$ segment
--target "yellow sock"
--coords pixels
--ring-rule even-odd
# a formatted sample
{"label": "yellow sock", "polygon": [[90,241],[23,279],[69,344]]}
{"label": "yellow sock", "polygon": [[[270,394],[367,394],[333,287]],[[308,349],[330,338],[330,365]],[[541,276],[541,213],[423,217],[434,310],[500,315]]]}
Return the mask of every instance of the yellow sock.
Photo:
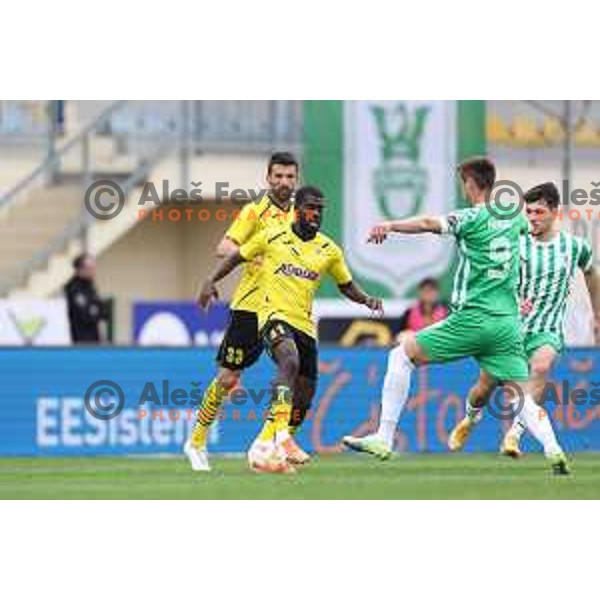
{"label": "yellow sock", "polygon": [[275,429],[273,420],[267,418],[258,436],[258,439],[263,442],[267,442],[272,441],[275,436]]}
{"label": "yellow sock", "polygon": [[279,385],[276,389],[276,395],[275,400],[272,404],[270,411],[273,415],[273,424],[277,443],[289,436],[288,428],[292,410],[292,391],[286,386]]}
{"label": "yellow sock", "polygon": [[209,386],[204,394],[201,406],[197,414],[197,420],[191,435],[191,444],[195,447],[203,449],[206,445],[208,433],[210,427],[214,421],[217,413],[223,402],[227,396],[226,390],[219,385],[217,379],[214,379]]}
{"label": "yellow sock", "polygon": [[275,397],[272,402],[269,410],[269,414],[258,437],[259,440],[265,442],[272,441],[274,437],[278,441],[288,435],[288,426],[292,409],[292,397],[291,390],[286,386],[277,386],[275,393]]}

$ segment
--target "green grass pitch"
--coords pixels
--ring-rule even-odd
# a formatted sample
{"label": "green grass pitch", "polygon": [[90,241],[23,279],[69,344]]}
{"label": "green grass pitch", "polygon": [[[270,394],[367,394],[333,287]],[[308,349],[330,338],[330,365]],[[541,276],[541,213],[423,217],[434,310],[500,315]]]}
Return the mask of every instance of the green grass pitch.
{"label": "green grass pitch", "polygon": [[438,455],[426,454],[397,456],[386,462],[379,462],[366,456],[346,454],[315,457],[312,463],[294,476],[257,475],[249,471],[243,458],[212,458],[213,471],[209,474],[192,472],[183,457],[153,458],[22,458],[0,459],[0,499],[441,499],[600,499],[600,454],[579,454],[573,458],[573,475],[566,477],[553,477],[541,455],[530,455],[516,461],[493,455],[480,454]]}

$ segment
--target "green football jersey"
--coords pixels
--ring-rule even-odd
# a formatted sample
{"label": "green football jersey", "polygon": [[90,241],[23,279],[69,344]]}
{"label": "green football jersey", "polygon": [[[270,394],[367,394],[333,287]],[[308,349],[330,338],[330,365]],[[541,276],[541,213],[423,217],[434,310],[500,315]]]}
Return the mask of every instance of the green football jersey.
{"label": "green football jersey", "polygon": [[593,266],[593,255],[591,246],[588,241],[561,230],[550,241],[542,242],[529,235],[521,236],[521,272],[519,294],[523,308],[523,324],[526,333],[550,332],[563,335],[564,321],[567,301],[578,267],[586,274]]}
{"label": "green football jersey", "polygon": [[454,311],[469,309],[475,309],[491,316],[519,316],[518,286],[519,282],[519,243],[522,234],[528,231],[528,223],[522,212],[511,218],[499,218],[495,215],[509,214],[501,207],[496,205],[492,213],[485,204],[452,212],[446,217],[443,230],[455,237],[458,245],[459,262],[455,275],[450,307]]}

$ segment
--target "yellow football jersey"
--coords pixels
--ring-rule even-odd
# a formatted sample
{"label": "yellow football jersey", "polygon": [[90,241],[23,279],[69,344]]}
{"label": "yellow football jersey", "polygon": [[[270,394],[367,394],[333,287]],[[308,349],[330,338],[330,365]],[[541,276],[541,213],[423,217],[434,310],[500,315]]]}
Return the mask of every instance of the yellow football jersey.
{"label": "yellow football jersey", "polygon": [[328,237],[318,232],[312,240],[304,241],[296,235],[289,225],[278,231],[264,231],[254,236],[245,244],[240,247],[240,253],[244,259],[251,260],[258,256],[262,256],[263,262],[261,276],[261,295],[264,295],[264,304],[259,312],[259,321],[261,328],[268,319],[280,319],[315,339],[316,330],[312,315],[314,295],[320,285],[322,274],[329,273],[338,285],[349,283],[353,278],[346,264],[342,250]]}
{"label": "yellow football jersey", "polygon": [[[245,206],[226,232],[226,236],[241,246],[258,234],[266,230],[273,231],[290,224],[294,217],[293,205],[286,211],[282,211],[273,201],[270,196],[266,195],[257,203],[251,202]],[[262,297],[257,293],[259,288],[259,276],[262,260],[260,256],[245,264],[242,277],[233,295],[230,305],[232,309],[249,311],[258,313],[262,302]]]}

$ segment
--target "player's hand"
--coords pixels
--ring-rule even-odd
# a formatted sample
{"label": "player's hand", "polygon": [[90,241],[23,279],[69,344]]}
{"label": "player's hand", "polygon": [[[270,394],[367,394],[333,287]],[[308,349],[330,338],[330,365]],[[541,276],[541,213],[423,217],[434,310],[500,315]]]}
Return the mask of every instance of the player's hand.
{"label": "player's hand", "polygon": [[529,314],[533,308],[533,302],[532,300],[528,298],[522,302],[520,309],[521,316],[525,316]]}
{"label": "player's hand", "polygon": [[204,310],[208,310],[213,303],[218,299],[218,292],[213,282],[211,281],[206,281],[202,286],[199,293],[197,298],[197,302],[198,306]]}
{"label": "player's hand", "polygon": [[365,299],[365,304],[374,314],[374,315],[380,318],[384,315],[383,303],[382,299],[369,296]]}
{"label": "player's hand", "polygon": [[386,239],[391,230],[387,223],[381,223],[372,227],[368,234],[367,243],[382,244]]}

